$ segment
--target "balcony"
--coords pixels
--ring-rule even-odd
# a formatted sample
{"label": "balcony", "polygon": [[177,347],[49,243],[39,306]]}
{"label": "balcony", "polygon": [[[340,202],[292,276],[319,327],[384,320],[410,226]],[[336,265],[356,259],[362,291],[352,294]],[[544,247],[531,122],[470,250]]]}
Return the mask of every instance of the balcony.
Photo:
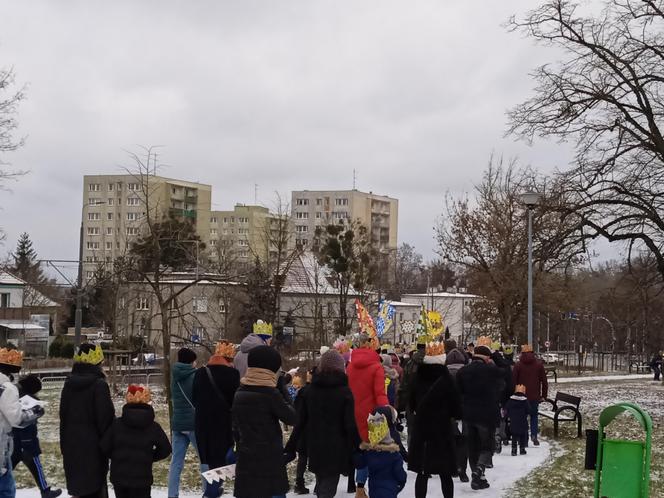
{"label": "balcony", "polygon": [[169,215],[179,218],[181,217],[190,219],[195,220],[197,217],[197,210],[190,210],[179,208],[169,208]]}

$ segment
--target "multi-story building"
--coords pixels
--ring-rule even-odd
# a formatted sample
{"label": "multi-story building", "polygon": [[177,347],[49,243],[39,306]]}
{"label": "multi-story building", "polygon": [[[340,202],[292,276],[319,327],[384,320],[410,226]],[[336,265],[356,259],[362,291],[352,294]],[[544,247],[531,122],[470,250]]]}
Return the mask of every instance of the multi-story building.
{"label": "multi-story building", "polygon": [[390,197],[352,190],[338,191],[304,191],[292,191],[291,213],[295,229],[295,235],[297,244],[302,247],[311,246],[317,227],[334,223],[359,222],[367,228],[380,249],[396,250],[398,241],[397,237],[398,217],[398,200]]}
{"label": "multi-story building", "polygon": [[131,241],[145,229],[148,212],[152,218],[157,220],[170,215],[193,221],[200,239],[208,244],[210,232],[211,186],[202,184],[150,175],[142,176],[127,174],[123,175],[84,175],[82,219],[83,229],[83,277],[85,281],[92,277],[97,266],[101,263],[109,263],[126,252]]}
{"label": "multi-story building", "polygon": [[210,253],[213,259],[218,259],[221,255],[228,256],[241,267],[247,265],[256,257],[264,261],[268,258],[274,258],[274,253],[280,245],[283,250],[288,250],[295,246],[291,231],[292,226],[287,218],[280,220],[279,215],[270,212],[268,208],[262,206],[252,205],[236,204],[232,211],[212,211],[210,219]]}

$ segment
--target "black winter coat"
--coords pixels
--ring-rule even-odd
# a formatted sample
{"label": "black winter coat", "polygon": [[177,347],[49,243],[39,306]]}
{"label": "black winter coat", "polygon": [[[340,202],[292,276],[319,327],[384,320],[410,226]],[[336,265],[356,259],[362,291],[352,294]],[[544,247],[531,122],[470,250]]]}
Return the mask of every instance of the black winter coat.
{"label": "black winter coat", "polygon": [[508,401],[506,405],[507,416],[510,421],[510,431],[513,435],[520,436],[528,434],[528,424],[527,417],[529,408],[527,399],[525,395],[514,394]]}
{"label": "black winter coat", "polygon": [[478,357],[473,357],[471,363],[459,370],[456,377],[457,385],[462,397],[463,421],[479,424],[492,429],[496,427],[500,418],[499,400],[504,388],[504,383],[500,369]]}
{"label": "black winter coat", "polygon": [[108,468],[108,458],[102,453],[99,443],[102,437],[113,422],[115,414],[109,388],[101,367],[82,363],[75,363],[72,369],[72,373],[65,382],[61,395],[59,415],[60,419],[60,445],[68,492],[72,496],[92,494],[105,487]]}
{"label": "black winter coat", "polygon": [[456,462],[454,436],[452,432],[452,420],[461,418],[461,400],[453,378],[446,367],[442,365],[425,364],[419,365],[410,401],[410,409],[415,413],[412,438],[408,450],[408,466],[409,470],[419,473],[445,475],[452,475],[456,469]]}
{"label": "black winter coat", "polygon": [[152,407],[146,404],[126,404],[123,408],[122,416],[115,420],[102,439],[100,444],[102,451],[111,459],[110,480],[115,487],[140,488],[150,487],[153,483],[153,475],[152,470],[153,462],[167,458],[171,453],[171,445],[166,434],[158,423],[154,421],[155,415]]}
{"label": "black winter coat", "polygon": [[[225,465],[227,452],[233,446],[232,423],[231,410],[235,394],[239,386],[240,380],[239,372],[231,366],[217,365],[210,365],[207,367],[199,368],[195,375],[193,385],[193,403],[196,409],[195,420],[195,432],[200,459],[202,464],[207,464],[213,469]],[[209,380],[206,368],[210,371],[217,387],[223,396],[223,400],[217,395]]]}
{"label": "black winter coat", "polygon": [[494,352],[491,357],[491,358],[496,366],[500,370],[502,374],[503,388],[500,394],[500,401],[501,407],[505,405],[514,391],[514,386],[512,372],[512,368],[509,362],[498,352]]}
{"label": "black winter coat", "polygon": [[[293,401],[293,405],[299,420],[304,409],[306,394],[311,387],[311,383],[306,383],[298,392]],[[299,435],[296,439],[296,450],[300,453],[306,454],[307,450],[307,430],[300,430]]]}
{"label": "black winter coat", "polygon": [[293,407],[286,402],[278,389],[272,387],[252,386],[243,386],[237,390],[232,409],[232,416],[238,439],[237,444],[237,457],[234,496],[238,498],[257,498],[268,497],[287,493],[289,486],[283,451],[282,431],[279,422],[289,425],[296,425],[296,415]]}
{"label": "black winter coat", "polygon": [[361,442],[355,421],[353,396],[348,384],[348,378],[344,372],[322,372],[314,375],[312,382],[303,393],[301,390],[297,397],[303,396],[299,404],[298,421],[287,447],[287,452],[292,452],[298,443],[299,438],[305,437],[309,471],[317,475],[326,476],[347,474],[352,456]]}

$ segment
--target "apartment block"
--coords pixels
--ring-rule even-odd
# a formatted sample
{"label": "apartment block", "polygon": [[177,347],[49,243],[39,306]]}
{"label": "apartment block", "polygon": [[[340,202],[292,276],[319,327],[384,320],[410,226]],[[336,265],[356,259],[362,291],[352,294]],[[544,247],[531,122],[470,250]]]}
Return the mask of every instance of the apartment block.
{"label": "apartment block", "polygon": [[95,270],[100,263],[111,263],[116,258],[126,253],[132,241],[145,230],[148,213],[156,220],[170,215],[191,221],[195,225],[197,233],[207,245],[210,236],[211,186],[152,175],[141,176],[126,174],[124,175],[84,175],[82,216],[83,230],[83,279],[87,280],[93,276]]}
{"label": "apartment block", "polygon": [[243,265],[250,263],[253,258],[257,257],[262,260],[276,257],[275,253],[280,230],[289,240],[292,227],[288,219],[280,221],[278,215],[270,212],[268,208],[261,206],[254,205],[236,204],[233,210],[225,211],[215,211],[211,212],[209,238],[212,258],[217,258],[223,255],[229,255],[235,261]]}
{"label": "apartment block", "polygon": [[311,246],[317,227],[335,223],[348,223],[352,221],[357,221],[361,223],[370,231],[372,238],[378,245],[379,249],[396,250],[398,242],[397,236],[398,218],[398,200],[390,197],[352,190],[334,191],[312,191],[305,190],[292,192],[291,214],[295,228],[295,235],[297,244],[302,247]]}

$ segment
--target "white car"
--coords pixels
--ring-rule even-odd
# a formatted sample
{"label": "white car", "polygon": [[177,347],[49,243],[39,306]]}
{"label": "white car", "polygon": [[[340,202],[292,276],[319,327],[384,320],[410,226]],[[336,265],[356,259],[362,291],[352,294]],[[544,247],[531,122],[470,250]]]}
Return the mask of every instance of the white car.
{"label": "white car", "polygon": [[544,363],[548,364],[549,363],[553,363],[555,364],[560,362],[560,359],[558,355],[553,353],[545,353],[541,355],[541,357]]}

